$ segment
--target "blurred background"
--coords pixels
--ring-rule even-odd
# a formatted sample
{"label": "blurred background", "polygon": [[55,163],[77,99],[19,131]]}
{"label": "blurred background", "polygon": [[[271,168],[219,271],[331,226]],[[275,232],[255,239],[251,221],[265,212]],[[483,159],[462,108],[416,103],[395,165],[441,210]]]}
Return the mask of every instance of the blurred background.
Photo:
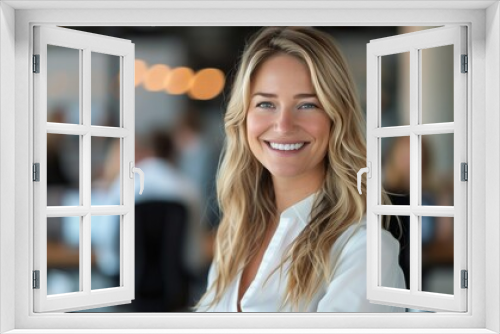
{"label": "blurred background", "polygon": [[[136,165],[146,173],[144,194],[139,197],[136,183],[135,233],[136,297],[131,304],[86,310],[92,312],[188,312],[205,290],[208,270],[212,258],[214,235],[219,221],[215,190],[215,174],[224,137],[223,116],[236,67],[246,42],[260,27],[68,27],[77,30],[131,40],[135,45],[135,101]],[[79,291],[79,217],[47,218],[48,295]],[[453,294],[453,218],[421,217],[422,277],[422,291]],[[48,46],[48,122],[79,124],[79,50]],[[422,50],[422,123],[453,122],[453,97],[452,46]],[[47,134],[47,206],[79,205],[80,156],[78,136]],[[422,174],[421,205],[453,205],[453,134],[421,136]],[[120,258],[120,216],[93,216],[91,228],[92,252],[92,290],[119,286]],[[92,53],[91,125],[120,126],[120,62],[118,57]],[[356,83],[362,108],[366,114],[366,45],[370,40],[430,28],[426,27],[316,27],[331,34],[345,55]],[[92,205],[116,205],[120,203],[120,138],[91,137]],[[380,124],[384,126],[409,125],[409,54],[382,56],[382,112]],[[409,205],[409,137],[382,138],[382,184],[389,192],[393,204]],[[409,217],[400,217],[402,231],[396,230],[393,218],[392,231],[400,240],[401,248],[400,261],[409,285]]]}

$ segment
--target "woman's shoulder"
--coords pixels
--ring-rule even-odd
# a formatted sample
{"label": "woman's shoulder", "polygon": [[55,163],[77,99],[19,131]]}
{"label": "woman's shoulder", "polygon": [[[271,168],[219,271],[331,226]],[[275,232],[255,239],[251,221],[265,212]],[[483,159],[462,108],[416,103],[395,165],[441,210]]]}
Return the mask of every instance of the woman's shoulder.
{"label": "woman's shoulder", "polygon": [[[366,294],[368,273],[367,258],[368,254],[367,249],[368,239],[365,216],[359,223],[355,223],[340,235],[333,247],[334,251],[332,258],[332,278],[328,285],[325,295],[318,305],[318,311],[325,312],[396,312],[403,310],[392,307],[374,304],[369,301]],[[404,288],[404,277],[398,263],[399,243],[389,232],[382,230],[381,237],[382,259],[383,257],[381,272],[383,286],[399,287]]]}

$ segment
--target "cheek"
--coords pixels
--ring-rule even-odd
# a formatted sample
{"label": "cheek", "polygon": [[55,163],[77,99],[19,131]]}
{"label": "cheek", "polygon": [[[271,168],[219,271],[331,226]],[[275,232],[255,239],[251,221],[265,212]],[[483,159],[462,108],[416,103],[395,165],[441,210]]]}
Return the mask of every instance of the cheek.
{"label": "cheek", "polygon": [[265,130],[266,126],[265,127],[265,122],[262,117],[258,117],[258,116],[251,112],[247,115],[246,127],[247,131],[247,138],[250,144],[251,143],[257,141],[258,141],[259,136],[262,135]]}
{"label": "cheek", "polygon": [[323,159],[327,155],[330,139],[331,121],[328,119],[324,119],[319,123],[314,123],[316,124],[311,130],[315,137],[318,144],[318,153]]}
{"label": "cheek", "polygon": [[314,136],[319,143],[321,143],[321,146],[326,149],[328,145],[329,140],[330,136],[331,122],[328,117],[317,117],[316,119],[308,123],[308,132]]}
{"label": "cheek", "polygon": [[258,123],[253,115],[249,114],[247,115],[246,126],[246,132],[247,142],[250,150],[254,156],[259,153],[255,151],[258,149],[258,144],[259,128]]}

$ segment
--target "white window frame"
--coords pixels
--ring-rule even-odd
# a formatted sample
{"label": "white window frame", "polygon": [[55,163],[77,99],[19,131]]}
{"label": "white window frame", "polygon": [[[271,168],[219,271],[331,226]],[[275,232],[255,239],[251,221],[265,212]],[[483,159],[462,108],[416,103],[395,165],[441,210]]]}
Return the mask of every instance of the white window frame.
{"label": "white window frame", "polygon": [[[192,333],[238,332],[234,328],[252,328],[255,333],[309,332],[340,333],[348,329],[352,333],[415,333],[414,327],[422,333],[494,333],[500,331],[500,288],[498,284],[500,277],[500,228],[500,176],[498,172],[500,161],[499,109],[500,99],[496,94],[500,89],[500,13],[498,1],[434,1],[430,2],[386,1],[252,1],[225,2],[215,1],[194,2],[188,1],[143,2],[83,1],[5,1],[0,4],[0,68],[2,72],[0,79],[0,222],[0,294],[0,332],[20,333],[54,332],[68,333],[83,328],[92,333],[110,332],[114,329],[126,329],[128,333],[145,333],[147,328],[163,329],[165,333],[181,332],[177,328],[190,328]],[[409,26],[461,24],[469,27],[469,68],[468,125],[469,179],[468,229],[469,307],[467,313],[405,314],[145,314],[33,314],[33,292],[31,288],[32,252],[32,184],[30,180],[33,124],[30,97],[32,93],[31,64],[32,27],[36,24],[81,25],[306,25],[402,25]],[[139,6],[147,9],[138,12]]]}

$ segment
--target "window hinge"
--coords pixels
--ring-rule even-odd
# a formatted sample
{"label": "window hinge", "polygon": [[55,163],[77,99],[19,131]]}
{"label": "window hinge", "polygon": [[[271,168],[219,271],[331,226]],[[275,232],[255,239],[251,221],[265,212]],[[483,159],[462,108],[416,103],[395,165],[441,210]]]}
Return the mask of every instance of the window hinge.
{"label": "window hinge", "polygon": [[33,289],[40,289],[40,271],[38,270],[34,270],[33,273]]}
{"label": "window hinge", "polygon": [[461,163],[461,181],[468,181],[468,164],[466,163]]}
{"label": "window hinge", "polygon": [[468,73],[468,56],[466,55],[461,55],[461,73]]}
{"label": "window hinge", "polygon": [[468,271],[466,270],[461,270],[461,288],[463,289],[467,289],[468,287]]}
{"label": "window hinge", "polygon": [[33,73],[40,73],[40,55],[36,54],[34,55],[33,56]]}
{"label": "window hinge", "polygon": [[40,164],[38,163],[34,163],[33,166],[33,181],[38,182],[40,181]]}

